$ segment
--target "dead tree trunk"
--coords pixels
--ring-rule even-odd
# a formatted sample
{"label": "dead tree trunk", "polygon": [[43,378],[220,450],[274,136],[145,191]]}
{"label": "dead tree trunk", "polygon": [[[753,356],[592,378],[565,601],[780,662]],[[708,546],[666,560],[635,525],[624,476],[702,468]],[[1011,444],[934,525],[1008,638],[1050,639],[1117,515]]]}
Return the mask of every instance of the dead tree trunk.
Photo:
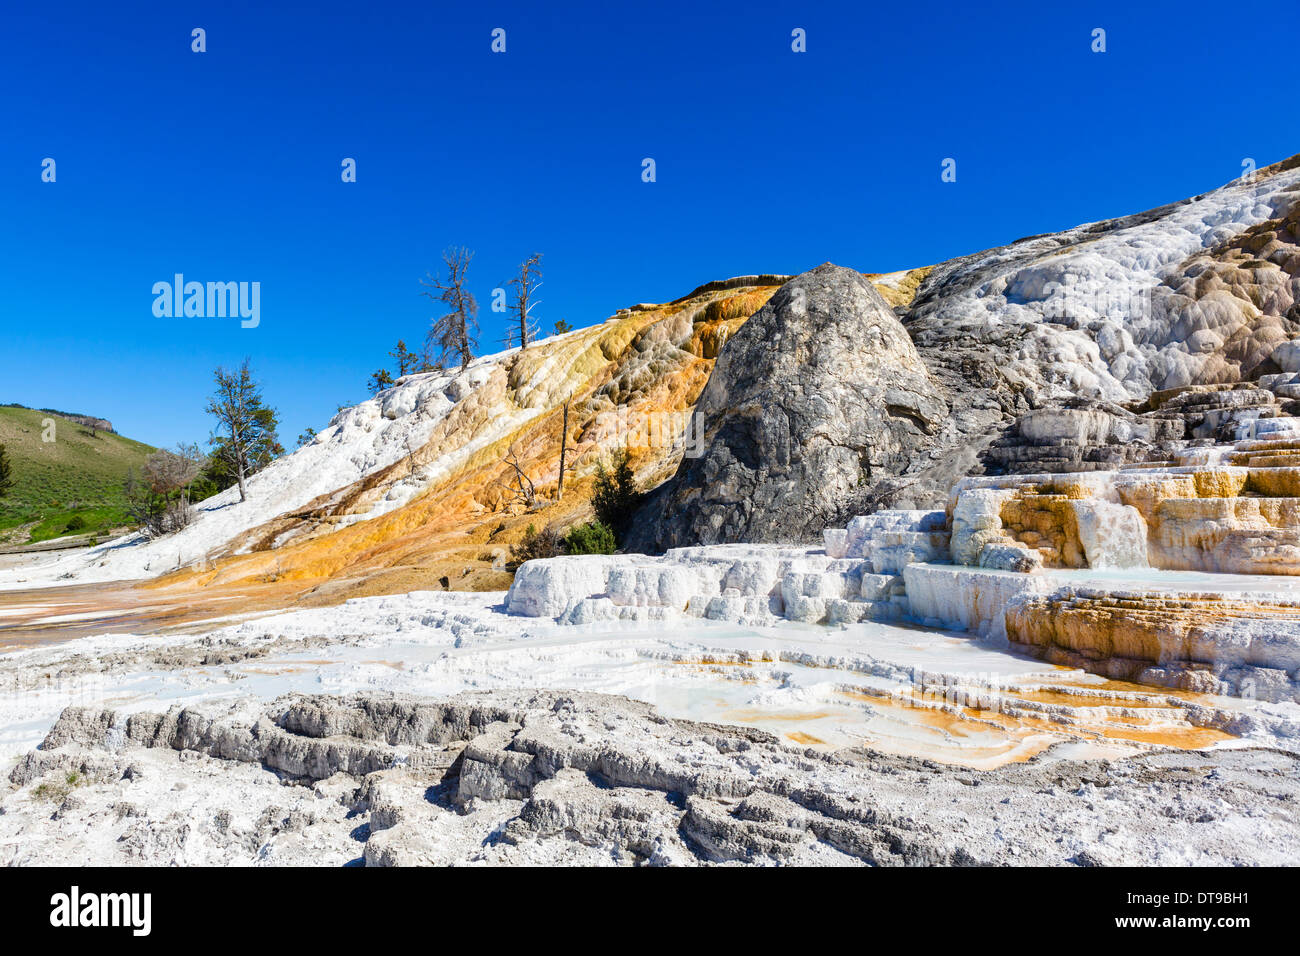
{"label": "dead tree trunk", "polygon": [[536,332],[535,326],[530,313],[537,303],[534,297],[536,289],[541,285],[540,253],[534,253],[521,265],[519,275],[510,281],[515,290],[515,297],[512,307],[517,325],[518,346],[525,349],[532,342]]}
{"label": "dead tree trunk", "polygon": [[566,465],[569,412],[571,396],[563,403],[561,446],[559,465],[559,472],[557,492],[557,500],[562,500]]}
{"label": "dead tree trunk", "polygon": [[439,355],[438,364],[445,364],[450,360],[458,360],[463,369],[473,360],[472,350],[477,344],[474,334],[478,329],[476,316],[478,309],[477,301],[466,285],[466,271],[474,254],[463,247],[445,250],[443,257],[449,275],[445,281],[437,275],[431,274],[421,283],[433,290],[421,294],[447,306],[449,311],[433,321],[426,340],[426,352],[431,355],[436,351]]}
{"label": "dead tree trunk", "polygon": [[527,475],[519,462],[517,454],[512,450],[504,461],[514,469],[513,482],[507,486],[512,500],[523,505],[525,509],[530,511],[535,509],[538,503],[536,488],[534,483]]}

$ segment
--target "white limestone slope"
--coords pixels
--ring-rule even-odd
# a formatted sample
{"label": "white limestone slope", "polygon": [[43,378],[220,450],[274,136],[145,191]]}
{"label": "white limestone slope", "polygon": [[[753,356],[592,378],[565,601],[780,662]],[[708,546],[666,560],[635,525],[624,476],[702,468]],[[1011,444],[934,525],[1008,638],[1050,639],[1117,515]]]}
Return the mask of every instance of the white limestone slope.
{"label": "white limestone slope", "polygon": [[[152,541],[139,533],[89,549],[9,571],[0,570],[0,590],[152,577],[199,561],[220,550],[240,534],[388,467],[423,446],[452,409],[485,385],[517,349],[479,358],[457,372],[409,375],[375,397],[353,407],[342,409],[311,443],[277,460],[248,480],[248,500],[240,502],[238,489],[233,487],[197,505],[195,520],[183,531]],[[451,464],[441,460],[430,463],[409,480],[397,484],[363,513],[347,516],[347,522],[360,521],[399,507]],[[481,435],[475,445],[462,447],[444,457],[462,458],[539,411],[502,406],[488,434]]]}
{"label": "white limestone slope", "polygon": [[942,297],[930,307],[928,321],[936,327],[983,329],[1011,325],[1023,326],[1028,333],[1005,372],[1033,381],[1046,381],[1055,396],[1081,396],[1119,402],[1144,398],[1153,391],[1196,382],[1207,358],[1263,312],[1280,316],[1300,297],[1300,280],[1277,268],[1262,270],[1254,280],[1261,283],[1260,301],[1253,304],[1218,291],[1198,299],[1194,279],[1201,269],[1181,273],[1188,260],[1228,242],[1251,227],[1286,214],[1297,202],[1300,168],[1237,182],[1162,210],[1157,218],[1138,216],[1129,224],[1092,223],[981,253],[935,270],[944,283]]}
{"label": "white limestone slope", "polygon": [[[1288,213],[1300,194],[1300,167],[1229,185],[1124,224],[1087,224],[936,266],[939,295],[908,322],[979,331],[1014,325],[1028,332],[1006,364],[1008,376],[1047,382],[1056,393],[1124,401],[1191,380],[1207,354],[1239,332],[1253,306],[1216,297],[1201,301],[1182,291],[1180,266],[1267,220]],[[247,531],[391,465],[422,446],[451,409],[505,366],[513,350],[480,358],[458,373],[411,376],[375,398],[340,412],[314,441],[253,477],[246,503],[232,489],[201,504],[196,522],[184,531],[154,543],[135,536],[71,556],[55,557],[18,571],[0,571],[0,590],[77,580],[82,582],[149,577],[204,558]],[[502,429],[543,411],[529,406],[542,381],[561,372],[564,359],[558,351],[536,369],[531,382],[516,383],[517,401],[499,409]],[[363,513],[346,517],[343,524],[399,507],[450,466],[434,462],[407,481],[398,482]],[[1300,298],[1300,279],[1273,268],[1261,270],[1252,282],[1276,284],[1258,307],[1281,311]],[[1291,376],[1300,363],[1292,343],[1281,343],[1276,358]]]}

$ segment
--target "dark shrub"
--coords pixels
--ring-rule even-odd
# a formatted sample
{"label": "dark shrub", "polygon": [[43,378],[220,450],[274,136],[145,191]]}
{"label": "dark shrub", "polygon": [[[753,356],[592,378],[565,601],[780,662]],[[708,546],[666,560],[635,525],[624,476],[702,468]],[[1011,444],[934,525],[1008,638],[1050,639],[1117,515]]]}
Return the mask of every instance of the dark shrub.
{"label": "dark shrub", "polygon": [[612,531],[618,539],[625,531],[640,497],[626,449],[619,449],[613,456],[612,466],[608,467],[603,461],[597,464],[595,488],[592,504],[598,521]]}
{"label": "dark shrub", "polygon": [[511,561],[508,569],[513,570],[526,561],[536,559],[554,557],[563,553],[563,540],[554,528],[548,527],[539,532],[531,523],[527,529],[523,540],[511,547]]}

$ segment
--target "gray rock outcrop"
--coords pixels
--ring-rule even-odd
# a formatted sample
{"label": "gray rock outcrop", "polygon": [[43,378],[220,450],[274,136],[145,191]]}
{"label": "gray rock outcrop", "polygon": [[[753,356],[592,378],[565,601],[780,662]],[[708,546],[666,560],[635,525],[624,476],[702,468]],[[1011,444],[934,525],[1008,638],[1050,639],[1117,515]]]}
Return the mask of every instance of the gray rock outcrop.
{"label": "gray rock outcrop", "polygon": [[1174,449],[1183,446],[1187,430],[1182,418],[1175,416],[1139,416],[1119,406],[1096,400],[1073,398],[1021,415],[1002,437],[994,441],[982,458],[985,470],[993,474],[1069,473],[1109,470],[1131,463],[1169,456]]}
{"label": "gray rock outcrop", "polygon": [[694,413],[702,417],[706,451],[702,457],[684,460],[676,475],[654,492],[634,521],[630,548],[644,550],[727,541],[765,542],[814,538],[840,514],[846,502],[879,481],[906,473],[935,441],[949,415],[949,406],[892,309],[860,273],[827,263],[790,281],[727,342]]}

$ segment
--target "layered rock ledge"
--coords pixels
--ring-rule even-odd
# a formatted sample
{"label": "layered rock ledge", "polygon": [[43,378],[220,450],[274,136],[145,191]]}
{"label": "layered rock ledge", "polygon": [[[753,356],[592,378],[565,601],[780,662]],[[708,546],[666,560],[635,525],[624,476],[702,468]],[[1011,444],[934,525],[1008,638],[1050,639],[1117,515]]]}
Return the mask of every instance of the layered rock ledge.
{"label": "layered rock ledge", "polygon": [[466,863],[709,864],[1251,864],[1300,862],[1300,758],[1274,751],[1159,752],[1117,762],[1036,759],[992,771],[975,771],[862,750],[823,751],[786,747],[764,731],[665,719],[644,704],[604,695],[536,691],[461,694],[445,700],[363,694],[350,697],[293,696],[262,705],[246,700],[132,715],[76,707],[65,710],[43,744],[18,764],[0,804],[0,861],[15,864],[55,857],[111,864],[219,863],[397,865]]}

